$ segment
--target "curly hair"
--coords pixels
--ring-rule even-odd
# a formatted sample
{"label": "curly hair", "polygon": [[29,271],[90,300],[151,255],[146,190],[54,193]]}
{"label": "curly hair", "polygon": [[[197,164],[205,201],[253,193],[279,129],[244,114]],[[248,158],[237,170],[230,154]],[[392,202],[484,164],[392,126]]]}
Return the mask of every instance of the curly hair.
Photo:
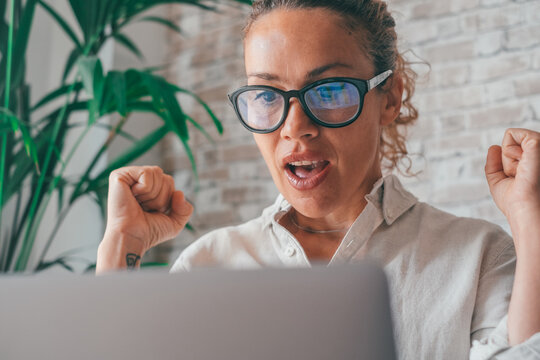
{"label": "curly hair", "polygon": [[[380,141],[380,154],[383,168],[390,170],[396,169],[406,175],[412,175],[411,170],[412,162],[408,155],[406,144],[406,129],[415,122],[418,117],[418,112],[411,100],[414,93],[417,75],[410,64],[398,50],[397,45],[397,35],[395,29],[395,21],[388,9],[386,2],[379,0],[258,0],[253,2],[252,11],[244,30],[246,36],[254,22],[262,16],[278,8],[295,9],[304,9],[323,8],[335,13],[345,20],[345,24],[353,31],[361,31],[367,42],[366,48],[368,57],[373,63],[377,74],[390,69],[404,80],[404,92],[402,100],[402,111],[394,122],[382,129]],[[400,170],[400,165],[404,166],[404,171]]]}

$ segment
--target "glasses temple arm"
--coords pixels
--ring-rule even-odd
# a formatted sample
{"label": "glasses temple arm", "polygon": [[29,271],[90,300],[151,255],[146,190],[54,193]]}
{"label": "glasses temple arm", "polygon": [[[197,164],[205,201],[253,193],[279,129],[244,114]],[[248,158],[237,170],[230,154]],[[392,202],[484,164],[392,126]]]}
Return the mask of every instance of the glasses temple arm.
{"label": "glasses temple arm", "polygon": [[369,91],[376,87],[389,77],[393,72],[392,70],[388,70],[378,75],[367,81],[368,87],[368,91]]}

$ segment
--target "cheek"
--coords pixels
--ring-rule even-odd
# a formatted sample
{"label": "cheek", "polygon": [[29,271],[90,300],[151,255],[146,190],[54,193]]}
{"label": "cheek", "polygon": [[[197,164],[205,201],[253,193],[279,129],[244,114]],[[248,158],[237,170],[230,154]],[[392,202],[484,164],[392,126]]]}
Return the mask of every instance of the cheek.
{"label": "cheek", "polygon": [[273,134],[253,134],[256,143],[262,156],[271,172],[274,172],[276,162],[275,157],[276,143]]}
{"label": "cheek", "polygon": [[341,148],[342,159],[348,169],[352,169],[354,171],[358,171],[378,160],[380,131],[380,127],[377,118],[371,116],[365,117],[364,111],[360,118],[348,127],[343,128],[340,138],[334,139],[334,143]]}

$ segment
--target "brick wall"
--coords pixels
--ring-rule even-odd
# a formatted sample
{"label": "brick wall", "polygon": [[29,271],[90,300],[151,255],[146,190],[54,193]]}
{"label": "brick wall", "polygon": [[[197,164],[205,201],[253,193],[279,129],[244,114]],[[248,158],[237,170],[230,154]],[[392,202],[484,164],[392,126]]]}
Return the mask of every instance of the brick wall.
{"label": "brick wall", "polygon": [[[422,155],[417,156],[416,166],[424,170],[418,177],[404,180],[408,188],[421,199],[457,215],[481,218],[497,223],[509,230],[505,220],[491,199],[483,170],[488,147],[493,144],[500,144],[505,129],[509,127],[526,127],[540,131],[540,1],[469,0],[437,1],[401,1],[390,3],[396,12],[396,19],[403,49],[410,49],[431,64],[431,72],[420,78],[415,98],[421,115],[416,127],[410,130],[409,148]],[[425,68],[418,67],[419,72],[426,74]]]}
{"label": "brick wall", "polygon": [[[395,16],[402,50],[412,49],[415,55],[431,63],[431,71],[424,65],[415,65],[420,75],[414,100],[420,111],[418,123],[410,132],[409,149],[413,155],[414,169],[423,171],[414,178],[402,178],[407,187],[422,200],[455,214],[483,218],[507,227],[503,217],[492,203],[483,173],[485,155],[490,144],[500,143],[506,127],[527,127],[540,131],[540,1],[474,0],[393,0],[388,3]],[[262,209],[270,204],[278,193],[250,134],[238,122],[226,99],[226,94],[244,83],[241,31],[248,8],[225,4],[219,13],[210,13],[187,7],[171,8],[171,16],[179,22],[184,31],[184,38],[171,37],[173,67],[169,74],[170,79],[200,94],[223,121],[225,132],[221,137],[211,126],[211,119],[193,102],[185,99],[186,108],[207,128],[215,144],[193,129],[190,143],[194,150],[200,176],[198,191],[190,171],[190,164],[177,140],[169,137],[163,147],[164,168],[175,175],[177,186],[184,190],[196,206],[192,223],[197,230],[194,234],[183,233],[174,243],[173,257],[189,242],[210,230],[230,224],[237,224],[259,215]],[[418,60],[413,53],[407,52],[409,60]]]}

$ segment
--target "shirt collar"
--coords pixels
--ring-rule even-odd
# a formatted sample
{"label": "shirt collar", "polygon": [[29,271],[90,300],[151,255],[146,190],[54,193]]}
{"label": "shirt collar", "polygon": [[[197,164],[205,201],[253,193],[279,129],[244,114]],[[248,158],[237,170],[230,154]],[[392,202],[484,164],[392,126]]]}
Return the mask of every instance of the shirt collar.
{"label": "shirt collar", "polygon": [[367,201],[372,203],[375,207],[381,211],[385,221],[389,225],[393,224],[397,219],[418,202],[417,198],[409,192],[405,190],[398,178],[392,174],[379,179],[375,184],[372,191],[365,197]]}
{"label": "shirt collar", "polygon": [[[418,202],[417,198],[409,192],[405,190],[398,178],[395,175],[391,174],[381,178],[375,183],[371,192],[364,198],[376,207],[381,212],[386,223],[389,225],[393,224],[397,219]],[[269,226],[273,220],[278,221],[280,216],[286,213],[292,207],[280,193],[274,203],[263,211],[264,227]]]}

